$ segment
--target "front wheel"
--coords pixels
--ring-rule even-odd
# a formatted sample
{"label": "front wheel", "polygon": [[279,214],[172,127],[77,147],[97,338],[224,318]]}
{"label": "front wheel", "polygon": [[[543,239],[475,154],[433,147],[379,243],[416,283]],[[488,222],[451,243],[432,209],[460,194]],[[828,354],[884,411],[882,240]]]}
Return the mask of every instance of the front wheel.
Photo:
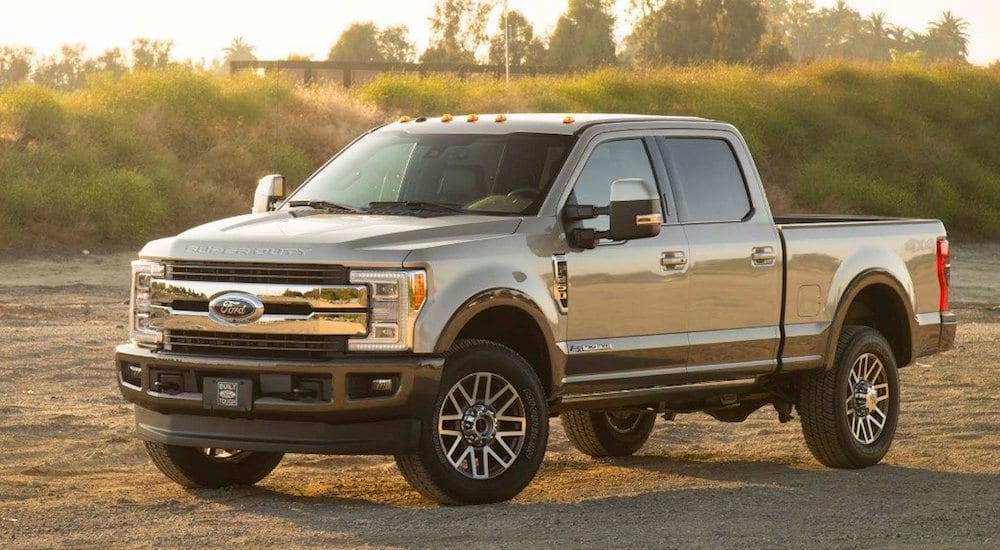
{"label": "front wheel", "polygon": [[870,327],[848,326],[843,329],[838,343],[836,363],[832,369],[810,373],[803,381],[798,409],[801,419],[801,426],[808,447],[817,460],[831,468],[863,468],[878,463],[888,451],[893,440],[899,413],[899,388],[898,371],[891,348],[880,333]]}
{"label": "front wheel", "polygon": [[425,497],[443,504],[478,504],[504,501],[516,496],[534,477],[544,456],[548,433],[548,417],[544,391],[535,373],[522,357],[507,347],[489,341],[467,340],[458,343],[447,358],[440,391],[431,411],[426,415],[418,453],[395,456],[398,468],[406,480]]}
{"label": "front wheel", "polygon": [[160,471],[170,479],[184,487],[218,488],[236,485],[252,485],[265,478],[279,464],[283,457],[282,453],[247,451],[231,449],[186,447],[145,441],[145,451]]}

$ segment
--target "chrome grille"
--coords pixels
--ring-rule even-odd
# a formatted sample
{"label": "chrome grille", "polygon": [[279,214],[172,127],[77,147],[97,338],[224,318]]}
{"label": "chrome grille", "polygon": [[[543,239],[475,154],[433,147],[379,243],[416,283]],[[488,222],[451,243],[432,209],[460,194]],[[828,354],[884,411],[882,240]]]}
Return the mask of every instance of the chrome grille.
{"label": "chrome grille", "polygon": [[302,334],[263,334],[176,330],[171,330],[164,333],[164,350],[182,354],[291,359],[306,359],[313,360],[333,358],[346,352],[346,336]]}
{"label": "chrome grille", "polygon": [[348,270],[342,265],[290,264],[240,263],[219,262],[171,261],[166,263],[165,278],[172,280],[227,282],[288,284],[331,285],[348,284]]}

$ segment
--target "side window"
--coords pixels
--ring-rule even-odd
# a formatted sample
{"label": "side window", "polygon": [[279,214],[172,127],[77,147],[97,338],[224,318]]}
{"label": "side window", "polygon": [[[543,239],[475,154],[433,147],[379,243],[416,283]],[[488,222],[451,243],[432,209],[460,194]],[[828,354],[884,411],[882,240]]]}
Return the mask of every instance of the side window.
{"label": "side window", "polygon": [[751,207],[745,182],[733,151],[727,142],[719,139],[675,138],[659,138],[659,142],[671,184],[680,195],[680,199],[686,208],[686,216],[681,220],[686,222],[741,221],[750,211]]}
{"label": "side window", "polygon": [[[616,180],[627,178],[641,178],[655,185],[655,179],[649,157],[642,139],[627,139],[601,143],[592,152],[574,186],[573,194],[576,204],[589,204],[603,206],[609,205],[611,183]],[[600,230],[608,230],[610,221],[606,215],[595,219],[583,222],[585,226]]]}

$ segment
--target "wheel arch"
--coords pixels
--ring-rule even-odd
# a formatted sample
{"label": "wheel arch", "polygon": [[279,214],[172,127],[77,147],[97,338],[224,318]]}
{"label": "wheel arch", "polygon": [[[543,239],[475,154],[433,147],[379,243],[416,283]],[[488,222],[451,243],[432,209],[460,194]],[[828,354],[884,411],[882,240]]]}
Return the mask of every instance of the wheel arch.
{"label": "wheel arch", "polygon": [[508,346],[525,358],[536,372],[548,397],[559,394],[564,366],[559,364],[560,356],[549,323],[542,309],[525,293],[511,288],[495,288],[480,292],[462,304],[447,322],[434,347],[435,353],[446,353],[458,339],[475,338],[490,340]]}
{"label": "wheel arch", "polygon": [[878,330],[889,343],[899,367],[904,367],[916,356],[913,336],[917,328],[912,303],[904,285],[894,276],[887,271],[879,269],[869,269],[860,273],[850,282],[838,303],[832,329],[828,335],[825,350],[825,368],[832,368],[835,363],[837,344],[843,329],[848,325],[864,325]]}

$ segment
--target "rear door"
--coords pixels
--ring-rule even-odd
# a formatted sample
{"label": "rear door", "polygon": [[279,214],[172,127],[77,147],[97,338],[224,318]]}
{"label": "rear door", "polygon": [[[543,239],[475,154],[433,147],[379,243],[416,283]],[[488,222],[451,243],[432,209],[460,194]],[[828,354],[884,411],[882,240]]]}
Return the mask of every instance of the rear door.
{"label": "rear door", "polygon": [[[678,383],[684,378],[687,352],[688,287],[687,262],[688,249],[684,232],[678,223],[671,196],[663,194],[662,207],[665,222],[658,237],[619,242],[603,241],[595,248],[588,250],[572,249],[565,255],[568,277],[568,337],[565,387],[569,393],[591,393]],[[611,182],[625,178],[641,178],[659,185],[663,183],[654,138],[633,132],[604,134],[590,145],[569,197],[570,204],[609,205]],[[567,231],[580,227],[606,231],[610,219],[603,217],[569,224]]]}
{"label": "rear door", "polygon": [[734,134],[723,131],[671,132],[657,137],[657,143],[678,208],[679,219],[690,248],[690,263],[688,275],[689,338],[688,373],[690,381],[739,379],[770,372],[776,368],[778,346],[780,342],[780,311],[782,284],[782,262],[779,237],[757,176],[742,140]]}

